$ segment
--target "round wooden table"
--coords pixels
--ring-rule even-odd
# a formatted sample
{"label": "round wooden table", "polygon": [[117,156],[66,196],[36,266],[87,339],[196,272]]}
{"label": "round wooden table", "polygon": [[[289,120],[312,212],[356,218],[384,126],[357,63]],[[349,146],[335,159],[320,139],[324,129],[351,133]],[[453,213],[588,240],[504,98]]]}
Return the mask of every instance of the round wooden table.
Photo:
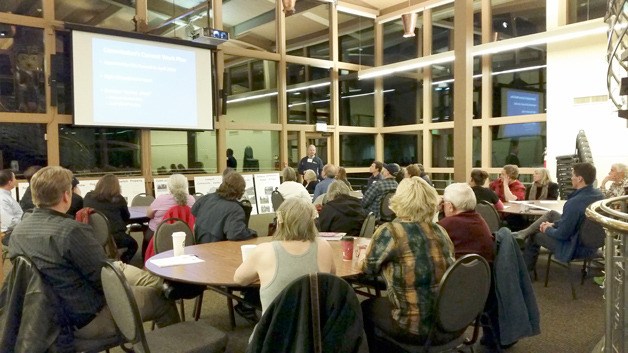
{"label": "round wooden table", "polygon": [[546,213],[551,210],[557,211],[562,214],[563,207],[567,200],[544,200],[540,201],[536,200],[537,201],[526,201],[508,202],[504,203],[504,209],[500,212],[506,213],[526,215],[535,216],[540,216]]}

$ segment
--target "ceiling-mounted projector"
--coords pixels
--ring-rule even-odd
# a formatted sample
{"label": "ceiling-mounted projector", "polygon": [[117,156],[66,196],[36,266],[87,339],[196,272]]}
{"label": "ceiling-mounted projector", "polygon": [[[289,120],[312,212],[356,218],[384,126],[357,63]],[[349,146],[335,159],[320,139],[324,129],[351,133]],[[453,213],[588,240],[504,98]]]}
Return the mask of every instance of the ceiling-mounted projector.
{"label": "ceiling-mounted projector", "polygon": [[194,41],[206,44],[215,45],[219,45],[223,43],[229,39],[229,33],[226,31],[205,27],[197,36],[193,37],[193,41]]}

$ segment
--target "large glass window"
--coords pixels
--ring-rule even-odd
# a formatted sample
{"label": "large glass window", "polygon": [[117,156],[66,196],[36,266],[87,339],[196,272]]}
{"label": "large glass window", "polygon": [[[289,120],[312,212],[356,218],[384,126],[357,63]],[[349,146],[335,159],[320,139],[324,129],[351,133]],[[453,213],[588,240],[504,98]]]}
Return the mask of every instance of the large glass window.
{"label": "large glass window", "polygon": [[194,131],[167,131],[157,130],[151,132],[151,171],[153,175],[158,174],[187,173],[217,173],[216,139],[215,132],[211,131],[196,132]]}
{"label": "large glass window", "polygon": [[606,13],[607,5],[607,0],[569,0],[568,7],[568,24],[585,21],[597,18],[604,17]]}
{"label": "large glass window", "polygon": [[374,127],[374,80],[358,80],[356,73],[345,73],[341,69],[340,84],[340,125]]}
{"label": "large glass window", "polygon": [[339,30],[340,35],[339,40],[339,60],[360,65],[374,66],[374,31],[373,20],[340,12],[338,12]]}
{"label": "large glass window", "polygon": [[384,134],[384,161],[387,163],[396,163],[403,167],[419,162],[422,158],[422,132],[419,131],[418,134]]}
{"label": "large glass window", "polygon": [[453,94],[454,88],[453,67],[453,63],[447,63],[445,64],[432,66],[432,75],[433,79],[432,86],[432,121],[446,121],[453,120]]}
{"label": "large glass window", "polygon": [[449,51],[454,49],[454,7],[453,2],[437,7],[432,10],[432,53],[434,54]]}
{"label": "large glass window", "polygon": [[19,179],[25,170],[32,165],[47,166],[47,150],[45,137],[46,131],[46,124],[32,124],[2,123],[0,126],[0,167],[3,169],[12,169]]}
{"label": "large glass window", "polygon": [[277,65],[275,61],[259,60],[248,60],[234,57],[226,64],[227,80],[225,83],[228,93],[226,119],[233,122],[240,123],[278,123],[277,106]]}
{"label": "large glass window", "polygon": [[[303,1],[297,4],[297,12],[286,18],[286,33],[287,48],[291,55],[298,55],[313,58],[330,60],[329,35],[330,22],[329,19],[329,4],[324,4],[314,1]],[[292,51],[303,47],[306,50]]]}
{"label": "large glass window", "polygon": [[514,164],[520,167],[542,167],[544,154],[546,146],[546,122],[534,122],[530,123],[510,124],[492,127],[492,167],[500,167],[506,164]]}
{"label": "large glass window", "polygon": [[44,68],[44,56],[43,29],[4,24],[0,23],[0,112],[46,113],[45,89],[46,81],[46,74]]}
{"label": "large glass window", "polygon": [[404,27],[401,19],[384,23],[383,28],[384,38],[383,43],[384,47],[383,52],[383,61],[385,65],[416,58],[421,56],[419,49],[420,33],[417,28],[421,26],[422,20],[422,15],[417,13],[417,24],[414,29],[410,28],[408,32],[415,33],[415,36],[411,37],[404,37]]}
{"label": "large glass window", "polygon": [[[80,2],[72,1],[58,1],[55,2],[55,19],[60,21],[101,27],[121,30],[126,31],[135,31],[135,25],[131,20],[135,15],[135,7],[128,3],[112,1],[84,0]],[[171,17],[173,6],[168,6],[168,13],[160,13],[160,17],[156,21],[149,23],[149,27],[163,23],[163,19]],[[163,30],[158,33],[163,35]],[[29,1],[21,1],[25,4]]]}
{"label": "large glass window", "polygon": [[435,129],[431,130],[432,144],[432,167],[453,167],[453,159],[454,155],[453,148],[453,129]]}
{"label": "large glass window", "polygon": [[500,40],[532,34],[546,31],[546,0],[531,0],[526,2],[526,6],[520,6],[520,2],[514,1],[491,0],[493,29],[496,40]]}
{"label": "large glass window", "polygon": [[42,0],[20,1],[13,1],[5,0],[0,3],[0,12],[3,12],[40,18],[43,17]]}
{"label": "large glass window", "polygon": [[359,134],[344,134],[340,133],[340,165],[344,167],[369,167],[375,158],[375,135]]}
{"label": "large glass window", "polygon": [[78,175],[113,173],[125,175],[137,175],[141,174],[140,137],[140,131],[133,129],[89,127],[74,127],[62,124],[59,128],[59,142],[61,165],[71,170]]}
{"label": "large glass window", "polygon": [[288,76],[287,97],[288,103],[288,123],[295,124],[314,124],[319,122],[330,123],[330,71],[327,69],[309,66],[294,64],[287,64]]}
{"label": "large glass window", "polygon": [[279,158],[279,137],[280,133],[276,131],[231,130],[227,132],[227,147],[233,149],[235,157],[238,163],[237,171],[248,172],[265,172],[281,170]]}
{"label": "large glass window", "polygon": [[525,48],[511,52],[507,52],[494,55],[492,59],[493,81],[493,117],[546,113],[546,68],[545,45],[533,48]]}
{"label": "large glass window", "polygon": [[423,90],[422,81],[418,79],[417,75],[401,75],[394,75],[386,76],[384,80],[384,126],[395,126],[400,125],[415,124],[422,121],[422,100],[423,96],[422,91]]}

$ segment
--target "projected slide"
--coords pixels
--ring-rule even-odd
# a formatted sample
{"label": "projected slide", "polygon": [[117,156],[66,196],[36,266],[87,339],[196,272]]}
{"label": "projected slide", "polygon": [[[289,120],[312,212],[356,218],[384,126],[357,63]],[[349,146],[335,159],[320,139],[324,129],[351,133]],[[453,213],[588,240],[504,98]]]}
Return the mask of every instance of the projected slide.
{"label": "projected slide", "polygon": [[540,113],[541,94],[537,92],[532,92],[508,89],[506,92],[507,116],[523,115],[530,114],[536,114]]}
{"label": "projected slide", "polygon": [[190,46],[184,41],[174,43],[157,41],[150,37],[142,39],[72,30],[72,52],[74,95],[74,124],[80,126],[138,127],[139,128],[213,130],[213,113],[212,109],[213,95],[211,52],[208,48]]}
{"label": "projected slide", "polygon": [[[93,38],[92,57],[95,62],[93,73],[94,77],[94,101],[95,110],[94,120],[96,123],[115,122],[123,123],[125,116],[132,112],[136,123],[146,124],[174,117],[183,117],[188,120],[177,119],[180,124],[189,126],[198,124],[192,118],[196,116],[196,101],[195,56],[193,52],[189,51],[133,44],[105,39]],[[172,104],[162,104],[168,101]]]}

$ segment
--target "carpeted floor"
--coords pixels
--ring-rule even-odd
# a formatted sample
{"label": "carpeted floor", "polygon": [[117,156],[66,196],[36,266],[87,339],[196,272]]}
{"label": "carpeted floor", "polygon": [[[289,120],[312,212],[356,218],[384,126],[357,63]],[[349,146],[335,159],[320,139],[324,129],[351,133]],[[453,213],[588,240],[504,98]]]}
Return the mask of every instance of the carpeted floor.
{"label": "carpeted floor", "polygon": [[[556,265],[552,265],[550,285],[546,288],[543,286],[546,258],[541,256],[537,267],[539,274],[539,280],[533,283],[541,315],[542,334],[538,336],[522,340],[506,351],[510,353],[590,353],[603,335],[604,301],[602,297],[603,291],[593,283],[591,275],[598,273],[591,273],[583,285],[577,284],[578,300],[572,300],[566,270]],[[209,321],[212,325],[225,331],[229,336],[229,342],[226,352],[238,353],[245,352],[248,340],[253,328],[251,324],[236,315],[237,327],[231,331],[229,321],[225,297],[211,291],[205,291],[201,318]],[[189,321],[194,304],[193,299],[185,302],[186,314]],[[8,260],[3,268],[6,275],[12,266]],[[578,276],[580,268],[576,265],[572,272],[574,278]],[[476,345],[476,352],[490,352],[483,347]],[[120,348],[111,352],[123,352]],[[146,329],[150,331],[150,325],[146,324]],[[137,256],[134,262],[139,265]]]}

